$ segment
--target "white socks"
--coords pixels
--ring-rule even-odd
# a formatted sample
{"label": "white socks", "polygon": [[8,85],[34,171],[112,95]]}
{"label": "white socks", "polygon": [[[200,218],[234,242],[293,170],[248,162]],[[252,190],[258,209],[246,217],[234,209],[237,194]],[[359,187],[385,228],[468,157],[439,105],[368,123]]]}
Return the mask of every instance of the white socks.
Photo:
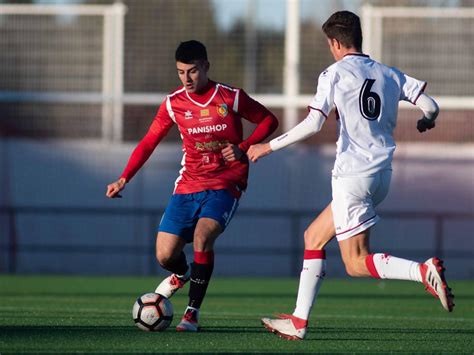
{"label": "white socks", "polygon": [[[303,267],[301,272],[296,305],[293,316],[306,320],[308,319],[315,299],[318,293],[325,276],[326,266],[326,258],[324,250],[304,250],[304,256]],[[366,265],[372,276],[376,278],[406,280],[422,282],[422,278],[420,270],[419,263],[409,260],[399,258],[386,254],[376,253],[378,254],[371,254],[366,257]]]}
{"label": "white socks", "polygon": [[378,254],[371,254],[366,257],[366,265],[369,271],[374,278],[389,279],[408,280],[422,282],[422,278],[420,270],[419,263],[409,260],[399,258],[386,254],[376,253]]}
{"label": "white socks", "polygon": [[303,267],[300,276],[300,280],[296,305],[295,311],[293,312],[293,316],[306,320],[308,319],[314,301],[319,291],[320,287],[325,275],[326,267],[326,258],[324,250],[304,250],[304,256]]}

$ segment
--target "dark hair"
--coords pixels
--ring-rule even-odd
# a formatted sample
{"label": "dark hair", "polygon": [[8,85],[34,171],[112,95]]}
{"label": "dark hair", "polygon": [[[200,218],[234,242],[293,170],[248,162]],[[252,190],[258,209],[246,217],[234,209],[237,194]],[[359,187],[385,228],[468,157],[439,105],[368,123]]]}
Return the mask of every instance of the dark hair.
{"label": "dark hair", "polygon": [[348,48],[353,47],[359,50],[362,48],[362,31],[359,17],[355,14],[349,11],[341,11],[333,13],[323,25],[322,29],[329,39],[336,39],[344,46]]}
{"label": "dark hair", "polygon": [[181,42],[176,51],[175,56],[175,60],[186,64],[191,64],[197,61],[207,61],[207,53],[206,48],[201,42],[194,40],[189,41]]}

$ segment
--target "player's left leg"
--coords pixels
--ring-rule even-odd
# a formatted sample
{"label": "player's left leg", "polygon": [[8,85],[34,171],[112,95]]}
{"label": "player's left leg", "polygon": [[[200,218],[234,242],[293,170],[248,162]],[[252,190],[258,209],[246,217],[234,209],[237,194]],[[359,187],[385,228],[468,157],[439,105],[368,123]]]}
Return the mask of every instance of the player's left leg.
{"label": "player's left leg", "polygon": [[177,331],[198,331],[199,311],[207,290],[209,282],[211,278],[214,267],[214,254],[213,247],[215,241],[220,234],[222,229],[218,222],[209,218],[202,218],[197,222],[194,238],[194,261],[191,268],[191,279],[189,291],[189,302],[184,315],[181,321],[177,326]]}
{"label": "player's left leg", "polygon": [[440,300],[444,308],[451,312],[454,306],[453,298],[444,276],[444,269],[441,261],[436,258],[432,258],[421,264],[417,262],[396,257],[382,253],[371,254],[369,248],[370,229],[379,219],[375,211],[375,207],[382,202],[388,193],[391,179],[391,170],[384,170],[373,176],[367,177],[333,179],[333,209],[338,240],[343,260],[349,275],[357,277],[372,276],[376,278],[407,280],[424,283],[427,290]]}
{"label": "player's left leg", "polygon": [[214,244],[219,235],[223,232],[230,221],[238,205],[238,200],[225,190],[218,190],[214,191],[205,191],[202,195],[202,204],[200,216],[194,231],[193,245],[194,249],[194,261],[191,268],[191,279],[189,293],[189,302],[184,315],[181,321],[177,326],[177,331],[197,331],[199,328],[198,324],[200,308],[205,296],[214,267]]}
{"label": "player's left leg", "polygon": [[427,291],[439,299],[443,307],[448,311],[452,311],[454,306],[453,299],[454,298],[444,276],[444,270],[441,259],[435,258],[430,258],[424,263],[420,263],[410,260],[404,259],[381,253],[371,254],[369,248],[369,244],[370,228],[350,238],[339,242],[342,258],[348,274],[354,277],[371,277],[385,279],[392,279],[413,281],[423,283]]}
{"label": "player's left leg", "polygon": [[368,277],[372,276],[376,278],[407,280],[422,282],[422,278],[419,263],[409,260],[399,258],[386,254],[376,253],[378,254],[370,254],[369,245],[370,228],[356,235],[344,240],[339,241],[339,245],[342,259],[346,268],[348,275],[355,277]]}

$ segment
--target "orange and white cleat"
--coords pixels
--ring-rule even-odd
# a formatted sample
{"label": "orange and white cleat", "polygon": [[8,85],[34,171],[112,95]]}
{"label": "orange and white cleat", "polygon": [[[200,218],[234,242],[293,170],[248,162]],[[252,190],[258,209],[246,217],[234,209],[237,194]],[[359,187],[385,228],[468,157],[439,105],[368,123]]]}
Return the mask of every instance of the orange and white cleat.
{"label": "orange and white cleat", "polygon": [[429,259],[424,263],[420,265],[420,269],[423,283],[427,292],[431,293],[434,297],[439,299],[444,309],[448,311],[448,312],[452,312],[455,305],[453,301],[454,297],[451,291],[451,288],[449,288],[444,275],[445,268],[443,266],[443,261],[439,259],[434,257]]}
{"label": "orange and white cleat", "polygon": [[179,277],[175,274],[172,274],[163,280],[158,286],[155,291],[155,293],[161,294],[167,298],[170,298],[189,281],[190,277]]}
{"label": "orange and white cleat", "polygon": [[281,338],[288,340],[302,340],[305,338],[308,321],[291,315],[285,314],[281,314],[278,319],[264,318],[261,319],[262,324],[270,331],[276,334]]}
{"label": "orange and white cleat", "polygon": [[199,310],[195,308],[189,307],[188,306],[185,312],[185,313],[180,322],[176,327],[177,332],[197,332],[199,329],[198,321],[199,315]]}

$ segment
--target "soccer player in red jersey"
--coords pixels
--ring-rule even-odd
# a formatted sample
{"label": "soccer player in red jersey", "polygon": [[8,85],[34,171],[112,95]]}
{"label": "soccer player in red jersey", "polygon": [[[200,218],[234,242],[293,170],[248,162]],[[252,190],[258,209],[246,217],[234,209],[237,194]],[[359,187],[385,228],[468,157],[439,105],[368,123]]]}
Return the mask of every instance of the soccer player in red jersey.
{"label": "soccer player in red jersey", "polygon": [[[119,193],[143,165],[174,124],[178,126],[183,142],[182,168],[176,181],[174,191],[160,223],[156,241],[156,257],[161,266],[172,274],[160,283],[155,291],[169,298],[188,281],[191,280],[188,306],[181,321],[177,327],[177,331],[197,331],[199,313],[214,267],[214,242],[225,229],[235,212],[240,196],[247,186],[249,164],[246,152],[251,145],[262,141],[274,132],[279,123],[272,113],[259,103],[248,96],[243,90],[212,81],[208,77],[209,65],[206,48],[202,43],[193,40],[180,43],[175,56],[178,75],[183,85],[167,96],[162,104],[147,133],[134,150],[120,178],[107,186],[106,196],[110,198],[119,197]],[[242,117],[257,125],[248,138],[243,139]],[[183,249],[187,243],[192,243],[194,248],[194,262],[188,265]]]}

